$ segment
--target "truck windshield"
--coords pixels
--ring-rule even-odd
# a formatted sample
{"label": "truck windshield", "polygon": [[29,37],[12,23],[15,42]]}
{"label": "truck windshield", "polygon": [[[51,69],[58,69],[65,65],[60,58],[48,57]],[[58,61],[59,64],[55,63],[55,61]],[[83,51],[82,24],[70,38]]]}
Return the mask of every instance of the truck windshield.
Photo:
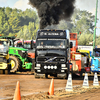
{"label": "truck windshield", "polygon": [[43,39],[38,39],[37,42],[37,48],[65,48],[65,39],[47,39],[41,40]]}
{"label": "truck windshield", "polygon": [[0,41],[0,53],[3,52],[4,52],[8,51],[8,45],[7,41]]}

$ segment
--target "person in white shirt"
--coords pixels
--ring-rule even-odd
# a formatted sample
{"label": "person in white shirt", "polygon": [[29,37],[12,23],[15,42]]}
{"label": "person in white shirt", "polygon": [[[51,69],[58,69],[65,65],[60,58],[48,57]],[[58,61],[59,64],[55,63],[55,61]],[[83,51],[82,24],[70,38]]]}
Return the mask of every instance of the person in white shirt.
{"label": "person in white shirt", "polygon": [[60,47],[64,48],[62,47],[64,47],[63,42],[61,42]]}

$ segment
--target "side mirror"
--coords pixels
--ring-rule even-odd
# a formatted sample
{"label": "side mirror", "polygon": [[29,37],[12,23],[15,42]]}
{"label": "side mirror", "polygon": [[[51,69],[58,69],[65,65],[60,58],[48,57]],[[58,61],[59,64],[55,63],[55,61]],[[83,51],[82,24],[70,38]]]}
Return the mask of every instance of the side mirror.
{"label": "side mirror", "polygon": [[70,48],[74,47],[73,46],[73,43],[71,41],[70,43]]}

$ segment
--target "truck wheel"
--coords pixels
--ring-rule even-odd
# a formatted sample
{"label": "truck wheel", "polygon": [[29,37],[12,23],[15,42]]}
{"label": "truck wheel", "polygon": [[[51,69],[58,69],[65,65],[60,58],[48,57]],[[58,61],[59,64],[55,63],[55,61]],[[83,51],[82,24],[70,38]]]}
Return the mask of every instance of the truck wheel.
{"label": "truck wheel", "polygon": [[83,74],[81,70],[80,75],[81,79]]}
{"label": "truck wheel", "polygon": [[83,69],[81,69],[80,74],[81,79],[83,77],[83,73],[86,71]]}
{"label": "truck wheel", "polygon": [[45,74],[45,78],[48,78],[48,74]]}
{"label": "truck wheel", "polygon": [[83,73],[85,73],[84,63],[85,62],[81,61],[81,71],[78,73],[80,73],[80,77],[84,76],[83,75]]}
{"label": "truck wheel", "polygon": [[57,77],[57,74],[54,74],[54,77]]}
{"label": "truck wheel", "polygon": [[10,56],[11,62],[10,60],[11,64],[11,68],[10,72],[14,72],[13,73],[17,71],[18,70],[20,66],[20,62],[18,58],[14,56]]}

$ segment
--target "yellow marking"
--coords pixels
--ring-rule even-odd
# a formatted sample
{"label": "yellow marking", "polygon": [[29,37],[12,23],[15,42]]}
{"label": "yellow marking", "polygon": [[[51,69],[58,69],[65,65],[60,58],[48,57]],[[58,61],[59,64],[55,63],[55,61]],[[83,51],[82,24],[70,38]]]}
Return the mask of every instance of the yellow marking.
{"label": "yellow marking", "polygon": [[12,59],[11,61],[11,68],[12,70],[15,66],[15,63]]}
{"label": "yellow marking", "polygon": [[7,63],[0,63],[0,69],[7,69]]}

